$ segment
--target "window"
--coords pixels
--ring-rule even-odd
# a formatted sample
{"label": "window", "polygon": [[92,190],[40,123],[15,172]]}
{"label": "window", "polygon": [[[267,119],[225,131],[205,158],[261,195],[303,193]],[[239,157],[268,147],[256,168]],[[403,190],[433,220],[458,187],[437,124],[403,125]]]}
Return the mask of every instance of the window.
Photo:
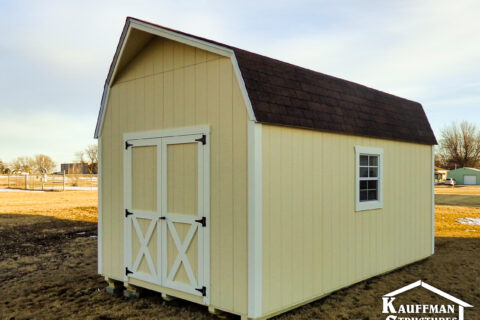
{"label": "window", "polygon": [[356,211],[378,209],[383,207],[382,195],[383,165],[383,149],[377,148],[363,147],[355,146],[356,160]]}

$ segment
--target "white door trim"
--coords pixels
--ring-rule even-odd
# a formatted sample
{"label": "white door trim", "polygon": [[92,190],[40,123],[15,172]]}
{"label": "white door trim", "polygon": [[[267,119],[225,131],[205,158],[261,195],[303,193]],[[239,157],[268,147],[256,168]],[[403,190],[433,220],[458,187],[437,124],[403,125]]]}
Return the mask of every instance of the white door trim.
{"label": "white door trim", "polygon": [[[209,187],[208,180],[210,167],[207,156],[210,151],[209,147],[210,143],[209,138],[209,133],[204,133],[179,136],[166,137],[162,138],[162,150],[163,158],[161,167],[162,172],[161,189],[163,190],[161,201],[161,216],[166,218],[166,222],[162,226],[163,239],[162,246],[162,282],[164,286],[183,291],[198,296],[203,295],[195,289],[205,286],[206,292],[203,303],[208,305],[210,300],[209,265],[210,256],[209,247],[209,232],[210,226],[209,203]],[[198,182],[198,188],[197,205],[198,211],[196,216],[192,216],[177,214],[169,214],[167,210],[168,204],[167,170],[168,160],[168,145],[191,143],[205,135],[205,145],[201,142],[197,142],[198,148]],[[198,238],[198,279],[195,278],[189,262],[185,254],[187,248],[196,234]],[[167,243],[166,238],[170,232],[177,248],[178,255],[171,269],[167,271]],[[190,228],[186,237],[183,242],[179,239],[173,222],[181,222],[191,224]],[[181,264],[183,263],[189,279],[191,286],[173,281],[173,279]],[[194,221],[203,217],[207,218],[205,227]]]}
{"label": "white door trim", "polygon": [[[129,133],[123,134],[125,150],[124,155],[124,207],[135,214],[146,214],[146,211],[131,209],[132,203],[131,195],[132,191],[131,170],[132,147],[139,146],[157,146],[157,199],[159,199],[157,211],[159,217],[168,216],[167,209],[167,193],[160,190],[167,190],[166,181],[163,177],[167,169],[167,161],[166,144],[190,143],[204,135],[206,144],[199,142],[198,163],[202,165],[198,169],[199,176],[198,181],[199,185],[198,208],[198,216],[204,216],[207,222],[205,228],[198,224],[193,232],[193,236],[198,233],[198,244],[203,246],[203,250],[199,250],[198,261],[204,260],[202,264],[199,263],[198,286],[206,286],[206,292],[203,301],[207,306],[210,302],[210,175],[210,126],[204,126],[186,127],[152,131]],[[124,265],[128,266],[132,259],[132,254],[129,241],[132,236],[132,216],[128,216],[124,221]],[[162,254],[157,254],[157,270],[158,280],[138,274],[136,278],[155,283],[167,287],[166,280],[163,270],[167,271],[166,259],[162,259]],[[157,248],[162,252],[166,252],[166,242],[160,239],[167,232],[167,223],[160,223],[165,220],[159,220],[157,228]],[[187,285],[176,283],[171,288],[202,296],[198,291],[193,290]],[[196,216],[177,215],[170,216],[170,220],[186,222]],[[124,281],[128,282],[129,275],[124,274]],[[202,232],[198,231],[202,228]]]}
{"label": "white door trim", "polygon": [[[125,151],[124,152],[124,208],[133,214],[124,217],[124,262],[125,272],[128,269],[134,272],[130,275],[124,272],[124,281],[128,281],[130,277],[160,285],[161,284],[160,273],[160,261],[157,254],[157,269],[148,250],[147,245],[156,227],[157,231],[157,251],[159,247],[161,235],[160,225],[158,219],[160,216],[159,204],[157,204],[157,209],[153,211],[137,210],[132,208],[132,151],[133,147],[150,146],[155,146],[157,149],[157,182],[161,177],[161,171],[158,165],[158,161],[162,159],[161,148],[161,139],[155,139],[131,140],[124,140]],[[132,228],[135,228],[135,233],[140,243],[141,247],[134,261],[132,261],[132,236],[133,238]],[[151,220],[146,234],[144,236],[136,219],[138,217]],[[145,257],[151,274],[137,272],[142,257]],[[157,200],[160,191],[157,186]]]}
{"label": "white door trim", "polygon": [[204,134],[209,135],[210,133],[210,125],[204,125],[202,126],[196,126],[186,127],[172,128],[160,130],[155,130],[139,132],[124,133],[123,135],[124,141],[143,139],[161,138],[168,137],[175,137],[180,136],[200,134]]}

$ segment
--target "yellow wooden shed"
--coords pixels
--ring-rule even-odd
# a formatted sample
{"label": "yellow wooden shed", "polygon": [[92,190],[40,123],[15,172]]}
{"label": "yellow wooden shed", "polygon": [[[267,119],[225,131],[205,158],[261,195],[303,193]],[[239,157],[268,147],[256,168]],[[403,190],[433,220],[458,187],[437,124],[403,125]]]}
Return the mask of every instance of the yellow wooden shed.
{"label": "yellow wooden shed", "polygon": [[98,272],[108,280],[121,282],[127,286],[145,288],[252,319],[267,318],[319,298],[346,286],[430,256],[434,249],[433,146],[436,141],[421,104],[357,84],[219,43],[133,18],[127,18],[105,85],[95,136],[98,140],[100,166],[98,254]]}

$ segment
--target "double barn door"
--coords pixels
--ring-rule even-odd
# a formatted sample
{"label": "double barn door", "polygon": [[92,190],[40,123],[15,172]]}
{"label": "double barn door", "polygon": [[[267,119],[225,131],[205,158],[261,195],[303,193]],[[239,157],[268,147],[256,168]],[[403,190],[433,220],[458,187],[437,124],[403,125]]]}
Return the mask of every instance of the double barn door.
{"label": "double barn door", "polygon": [[125,171],[125,279],[134,278],[195,295],[204,297],[204,303],[208,303],[209,258],[208,169],[208,159],[207,136],[202,134],[169,137],[125,140]]}

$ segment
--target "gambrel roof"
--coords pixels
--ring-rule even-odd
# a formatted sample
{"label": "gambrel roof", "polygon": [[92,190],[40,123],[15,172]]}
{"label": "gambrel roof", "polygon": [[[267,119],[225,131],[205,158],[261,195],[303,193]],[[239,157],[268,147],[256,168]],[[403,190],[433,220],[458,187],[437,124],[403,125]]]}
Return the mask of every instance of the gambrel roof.
{"label": "gambrel roof", "polygon": [[251,120],[263,123],[304,128],[328,132],[362,136],[432,145],[438,144],[421,104],[358,84],[230,46],[133,18],[128,17],[105,84],[105,88],[95,134],[96,139],[100,134],[109,86],[114,78],[117,68],[126,65],[135,55],[131,52],[122,56],[122,51],[126,42],[131,41],[140,51],[152,36],[160,36],[204,49],[231,58]]}

